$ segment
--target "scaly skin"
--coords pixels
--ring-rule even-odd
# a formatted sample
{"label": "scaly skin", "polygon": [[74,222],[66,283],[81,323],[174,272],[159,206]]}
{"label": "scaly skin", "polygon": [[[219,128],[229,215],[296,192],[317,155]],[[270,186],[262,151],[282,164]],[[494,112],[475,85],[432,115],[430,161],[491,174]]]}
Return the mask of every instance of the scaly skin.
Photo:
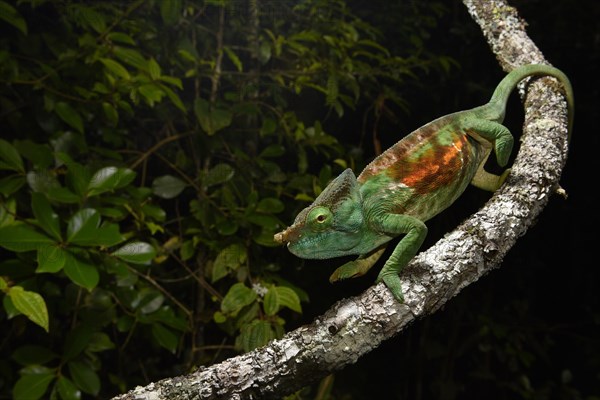
{"label": "scaly skin", "polygon": [[331,282],[363,275],[378,261],[389,241],[395,237],[404,235],[379,273],[377,281],[383,281],[398,301],[403,302],[399,273],[418,251],[427,233],[425,222],[452,204],[463,192],[469,183],[486,190],[495,190],[501,185],[508,171],[498,177],[487,172],[482,168],[493,148],[499,166],[506,166],[512,150],[513,138],[508,129],[502,125],[508,97],[518,82],[527,77],[545,75],[556,77],[565,89],[569,113],[569,132],[571,132],[573,113],[573,93],[568,79],[560,70],[544,65],[527,65],[511,72],[500,82],[488,103],[482,106],[444,116],[425,125],[404,138],[372,161],[357,178],[349,168],[329,184],[313,203],[298,214],[292,226],[274,236],[274,241],[286,244],[291,252],[301,258],[312,259],[324,259],[349,255],[360,255],[357,259],[341,266],[330,277]]}

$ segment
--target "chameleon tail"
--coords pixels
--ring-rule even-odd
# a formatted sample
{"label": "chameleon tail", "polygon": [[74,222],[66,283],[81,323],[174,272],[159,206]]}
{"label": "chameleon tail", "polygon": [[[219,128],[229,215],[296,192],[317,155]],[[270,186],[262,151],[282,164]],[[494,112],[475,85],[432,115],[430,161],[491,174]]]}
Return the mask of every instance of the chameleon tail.
{"label": "chameleon tail", "polygon": [[520,81],[531,76],[551,76],[557,79],[564,87],[568,110],[568,131],[570,136],[572,131],[574,112],[574,98],[572,86],[568,78],[563,72],[556,68],[547,65],[537,64],[531,64],[516,68],[504,77],[504,78],[497,86],[488,104],[492,106],[492,110],[496,112],[495,118],[489,118],[501,123],[504,119],[507,101],[511,93]]}

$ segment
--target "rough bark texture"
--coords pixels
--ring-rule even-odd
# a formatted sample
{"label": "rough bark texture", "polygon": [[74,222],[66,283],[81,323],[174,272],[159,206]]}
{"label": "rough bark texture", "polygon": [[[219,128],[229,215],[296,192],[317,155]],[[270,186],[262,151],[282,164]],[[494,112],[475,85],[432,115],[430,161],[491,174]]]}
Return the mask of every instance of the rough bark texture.
{"label": "rough bark texture", "polygon": [[[256,399],[279,398],[319,379],[331,372],[354,362],[417,318],[434,312],[465,287],[500,264],[504,256],[520,236],[524,234],[546,204],[549,197],[555,190],[566,158],[567,144],[566,105],[555,81],[544,77],[530,84],[525,102],[526,113],[521,147],[506,183],[483,208],[425,252],[420,253],[405,270],[402,276],[406,304],[398,304],[382,284],[374,286],[357,297],[342,300],[311,324],[298,329],[264,347],[185,376],[167,379],[133,390],[114,399],[163,399]],[[507,71],[524,64],[544,62],[543,56],[524,31],[525,23],[518,17],[517,12],[503,1],[463,0],[473,18],[479,25],[503,68]]]}

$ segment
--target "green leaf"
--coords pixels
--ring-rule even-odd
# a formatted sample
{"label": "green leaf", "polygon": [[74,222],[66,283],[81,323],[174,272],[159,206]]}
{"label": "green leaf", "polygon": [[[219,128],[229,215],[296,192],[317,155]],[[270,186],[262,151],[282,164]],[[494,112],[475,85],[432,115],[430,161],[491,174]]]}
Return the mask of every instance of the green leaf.
{"label": "green leaf", "polygon": [[21,140],[14,143],[16,149],[18,150],[22,157],[32,162],[37,167],[40,169],[47,169],[52,167],[54,162],[54,156],[48,143],[43,144],[39,144],[29,140]]}
{"label": "green leaf", "polygon": [[125,67],[124,67],[118,62],[114,60],[106,58],[100,58],[99,60],[105,67],[109,71],[114,75],[121,78],[126,80],[130,80],[131,76]]}
{"label": "green leaf", "polygon": [[270,323],[267,321],[259,320],[255,320],[249,324],[242,327],[240,335],[236,342],[243,350],[247,352],[259,347],[266,345],[270,341],[276,338],[275,332],[273,330]]}
{"label": "green leaf", "polygon": [[56,385],[56,389],[58,392],[62,400],[77,400],[81,399],[81,392],[75,385],[71,380],[64,376],[60,376],[57,381]]}
{"label": "green leaf", "polygon": [[16,9],[4,1],[0,1],[0,18],[6,22],[12,25],[20,31],[25,35],[27,35],[28,31],[26,22]]}
{"label": "green leaf", "polygon": [[96,372],[86,363],[78,361],[70,361],[68,364],[69,371],[75,385],[84,392],[95,396],[99,393],[101,385],[100,380]]}
{"label": "green leaf", "polygon": [[43,373],[22,375],[13,388],[13,400],[37,400],[43,397],[49,385],[56,377],[55,373],[49,372]]}
{"label": "green leaf", "polygon": [[216,165],[208,171],[207,175],[204,177],[203,184],[208,187],[224,183],[232,179],[235,174],[235,170],[228,164],[222,163]]}
{"label": "green leaf", "polygon": [[246,262],[247,258],[247,249],[243,246],[239,244],[232,244],[221,251],[215,259],[211,276],[211,280],[213,283],[226,276],[230,272],[236,270]]}
{"label": "green leaf", "polygon": [[18,191],[26,182],[25,176],[19,175],[11,175],[0,179],[0,192],[3,196],[8,197]]}
{"label": "green leaf", "polygon": [[111,104],[107,102],[103,102],[102,105],[103,110],[104,114],[107,119],[112,125],[113,127],[118,125],[119,116],[118,112],[115,107]]}
{"label": "green leaf", "polygon": [[264,299],[264,310],[267,315],[275,315],[283,306],[299,313],[302,312],[299,298],[295,291],[290,288],[281,286],[275,286],[270,288]]}
{"label": "green leaf", "polygon": [[70,330],[66,335],[64,342],[64,348],[61,355],[63,362],[68,361],[73,359],[83,352],[87,347],[93,334],[92,328],[91,324],[81,324]]}
{"label": "green leaf", "polygon": [[110,340],[110,337],[106,333],[102,332],[94,332],[91,337],[88,345],[85,351],[96,352],[100,352],[113,349],[117,346]]}
{"label": "green leaf", "polygon": [[71,281],[80,286],[90,291],[95,287],[96,287],[99,281],[99,272],[95,267],[80,260],[67,252],[67,259],[64,266],[64,272]]}
{"label": "green leaf", "polygon": [[25,173],[24,165],[21,157],[19,153],[15,147],[10,143],[4,139],[0,139],[0,159],[2,162],[0,165],[0,169],[7,169],[22,173]]}
{"label": "green leaf", "polygon": [[161,74],[161,70],[160,66],[156,61],[154,58],[150,58],[148,62],[148,69],[150,76],[153,80],[156,80],[160,78]]}
{"label": "green leaf", "polygon": [[47,193],[51,190],[56,189],[60,187],[60,185],[54,174],[46,170],[40,171],[29,171],[26,176],[28,183],[30,187],[34,192],[38,192]]}
{"label": "green leaf", "polygon": [[112,253],[112,255],[124,261],[135,264],[140,264],[149,265],[152,260],[156,255],[156,251],[153,246],[147,243],[143,242],[130,242],[120,248]]}
{"label": "green leaf", "polygon": [[53,238],[59,241],[61,240],[61,235],[58,215],[54,211],[45,195],[38,192],[31,193],[32,198],[31,202],[33,214],[34,214],[40,227]]}
{"label": "green leaf", "polygon": [[55,243],[52,239],[38,232],[27,225],[23,224],[14,224],[0,227],[0,246],[15,252],[22,252],[34,250],[37,250],[40,246]]}
{"label": "green leaf", "polygon": [[171,26],[177,22],[182,14],[182,4],[181,0],[170,0],[168,1],[164,1],[160,2],[160,10],[163,21],[167,26]]}
{"label": "green leaf", "polygon": [[225,314],[235,316],[244,307],[256,301],[257,297],[257,293],[250,288],[246,287],[243,283],[240,282],[233,285],[221,302],[221,311]]}
{"label": "green leaf", "polygon": [[235,66],[239,73],[243,71],[243,66],[241,61],[237,55],[229,47],[225,46],[223,49],[230,60]]}
{"label": "green leaf", "polygon": [[125,63],[130,65],[143,71],[147,71],[147,62],[145,58],[136,50],[122,47],[118,46],[113,47],[113,51],[116,57]]}
{"label": "green leaf", "polygon": [[187,187],[187,183],[178,178],[171,175],[165,175],[155,178],[152,184],[152,192],[157,196],[167,199],[171,199],[176,197]]}
{"label": "green leaf", "polygon": [[132,182],[136,175],[136,174],[133,170],[126,168],[119,168],[112,166],[105,167],[97,171],[92,177],[89,182],[87,190],[88,190],[88,196],[93,196],[108,191],[114,190],[125,186]]}
{"label": "green leaf", "polygon": [[207,101],[198,97],[194,103],[194,111],[199,123],[201,127],[209,136],[214,134],[218,131],[230,125],[233,117],[232,113],[228,110],[214,107]]}
{"label": "green leaf", "polygon": [[174,354],[176,350],[178,342],[178,336],[176,335],[170,330],[159,323],[153,323],[152,326],[152,334],[155,339],[159,345],[168,350]]}
{"label": "green leaf", "polygon": [[120,32],[110,32],[105,36],[110,40],[116,42],[118,42],[135,46],[136,44],[135,40],[130,36],[127,34]]}
{"label": "green leaf", "polygon": [[37,252],[38,267],[36,270],[37,273],[55,273],[59,271],[63,268],[66,263],[67,259],[67,254],[65,250],[58,246],[54,244],[50,245],[46,245],[40,246]]}
{"label": "green leaf", "polygon": [[8,292],[8,293],[16,309],[22,313],[33,322],[41,327],[48,332],[49,330],[49,319],[46,305],[42,296],[37,293],[26,290],[19,286],[12,286]]}
{"label": "green leaf", "polygon": [[89,7],[79,6],[78,8],[80,15],[85,22],[96,32],[102,34],[106,29],[106,23],[102,14],[98,13],[94,9]]}
{"label": "green leaf", "polygon": [[77,111],[71,107],[68,103],[64,102],[59,102],[55,104],[55,110],[58,115],[63,121],[76,130],[82,134],[84,130],[83,121],[81,117]]}
{"label": "green leaf", "polygon": [[285,207],[284,206],[283,202],[276,198],[264,198],[259,201],[256,210],[258,212],[270,214],[276,214],[283,211]]}
{"label": "green leaf", "polygon": [[140,85],[137,89],[139,93],[143,96],[146,101],[151,107],[154,106],[154,103],[158,103],[161,101],[165,94],[160,85],[155,84],[151,83],[150,84]]}
{"label": "green leaf", "polygon": [[274,157],[279,157],[285,154],[285,147],[281,145],[277,144],[273,144],[264,149],[260,154],[259,157],[263,157],[267,158]]}
{"label": "green leaf", "polygon": [[100,223],[100,215],[97,210],[90,208],[84,208],[75,213],[68,221],[67,232],[67,242],[72,243],[79,244],[83,243],[88,244],[90,240],[94,238],[99,227]]}
{"label": "green leaf", "polygon": [[48,348],[37,345],[25,345],[16,349],[12,354],[12,358],[18,363],[24,366],[33,365],[42,365],[47,363],[57,358],[57,354],[52,351]]}

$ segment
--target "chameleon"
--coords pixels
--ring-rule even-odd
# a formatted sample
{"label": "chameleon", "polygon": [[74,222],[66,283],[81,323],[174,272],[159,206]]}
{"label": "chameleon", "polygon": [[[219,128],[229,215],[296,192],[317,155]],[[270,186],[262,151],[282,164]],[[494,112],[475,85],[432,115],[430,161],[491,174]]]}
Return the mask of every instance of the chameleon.
{"label": "chameleon", "polygon": [[450,206],[464,191],[469,183],[484,190],[494,191],[500,187],[511,169],[506,169],[500,176],[485,171],[484,166],[493,149],[499,167],[505,167],[509,161],[514,141],[512,134],[502,123],[505,118],[507,99],[520,81],[531,76],[553,76],[564,86],[568,109],[568,132],[572,131],[573,105],[573,90],[567,77],[560,69],[540,64],[529,64],[515,69],[506,75],[496,87],[488,103],[474,108],[445,115],[415,130],[378,156],[356,177],[349,167],[327,185],[310,206],[300,211],[291,226],[274,235],[274,242],[285,244],[292,254],[305,259],[327,259],[358,254],[358,259],[345,263],[334,271],[330,278],[331,282],[364,275],[380,258],[391,240],[403,235],[378,274],[376,282],[383,282],[399,302],[404,303],[400,275],[401,271],[416,254],[424,241],[428,230],[425,222]]}

